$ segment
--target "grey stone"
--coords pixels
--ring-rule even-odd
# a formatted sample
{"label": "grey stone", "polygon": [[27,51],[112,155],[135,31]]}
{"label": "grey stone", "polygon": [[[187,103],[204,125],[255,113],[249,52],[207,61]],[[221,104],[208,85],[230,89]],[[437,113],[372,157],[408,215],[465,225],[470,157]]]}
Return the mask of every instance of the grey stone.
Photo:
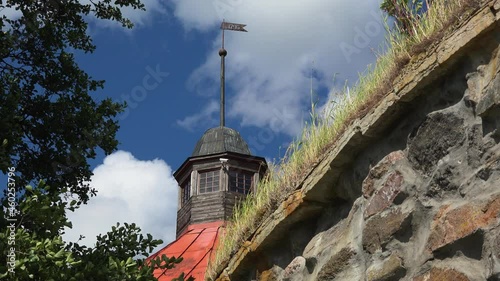
{"label": "grey stone", "polygon": [[379,263],[376,263],[369,267],[367,271],[367,281],[396,281],[401,279],[406,274],[406,270],[403,265],[401,258],[392,253],[388,258],[384,260]]}
{"label": "grey stone", "polygon": [[411,219],[411,212],[402,211],[400,207],[390,209],[382,213],[376,215],[367,220],[366,224],[363,230],[362,244],[364,249],[368,252],[372,254],[377,250],[382,248],[384,246],[393,238],[392,235],[401,230],[402,227],[406,227],[410,223],[406,221]]}
{"label": "grey stone", "polygon": [[283,278],[284,281],[303,281],[304,279],[304,274],[306,271],[306,260],[303,256],[298,256],[285,268]]}
{"label": "grey stone", "polygon": [[412,136],[410,136],[408,148],[408,158],[415,168],[429,175],[434,169],[439,160],[448,154],[448,149],[455,146],[462,144],[465,138],[464,120],[453,113],[436,112],[429,115],[428,117]]}
{"label": "grey stone", "polygon": [[353,249],[349,248],[342,248],[339,252],[332,256],[323,266],[319,272],[317,278],[318,281],[334,280],[334,278],[348,266],[353,258],[356,254]]}

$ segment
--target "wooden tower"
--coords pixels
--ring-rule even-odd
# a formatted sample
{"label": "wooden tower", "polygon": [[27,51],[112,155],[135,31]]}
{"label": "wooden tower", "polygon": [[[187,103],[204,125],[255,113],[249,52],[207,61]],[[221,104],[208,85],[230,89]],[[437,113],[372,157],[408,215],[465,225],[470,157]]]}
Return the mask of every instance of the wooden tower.
{"label": "wooden tower", "polygon": [[234,206],[237,201],[242,199],[249,193],[254,191],[256,184],[262,177],[268,168],[264,158],[251,155],[247,144],[236,130],[220,126],[206,131],[197,144],[192,154],[173,175],[179,184],[179,191],[177,221],[177,237],[186,230],[188,225],[219,221],[225,221],[231,217]]}
{"label": "wooden tower", "polygon": [[[267,171],[267,163],[263,157],[252,156],[247,144],[236,130],[229,128],[225,126],[225,77],[225,58],[227,53],[222,42],[222,48],[218,51],[221,58],[221,91],[220,125],[206,131],[197,143],[193,152],[173,174],[179,185],[176,236],[176,240],[171,243],[148,258],[153,259],[164,254],[169,257],[183,257],[183,261],[171,269],[156,269],[153,274],[160,281],[169,281],[183,273],[187,276],[192,276],[199,280],[203,280],[209,263],[218,244],[218,240],[223,230],[226,221],[231,218],[236,203],[244,198],[250,193],[255,191],[257,184]],[[245,25],[223,22],[221,26],[221,30],[245,31]],[[224,32],[222,37],[224,43]]]}

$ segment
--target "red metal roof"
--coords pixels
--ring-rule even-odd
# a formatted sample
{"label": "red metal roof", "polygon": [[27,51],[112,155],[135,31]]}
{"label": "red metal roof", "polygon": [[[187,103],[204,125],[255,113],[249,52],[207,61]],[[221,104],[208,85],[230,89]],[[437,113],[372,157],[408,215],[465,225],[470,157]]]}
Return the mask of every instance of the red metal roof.
{"label": "red metal roof", "polygon": [[188,226],[188,229],[177,239],[148,258],[148,260],[164,254],[169,258],[173,256],[177,257],[182,256],[184,260],[171,269],[156,269],[153,274],[160,281],[169,281],[179,276],[183,271],[186,277],[193,276],[196,281],[203,281],[209,260],[217,245],[218,239],[224,223],[223,221],[192,225]]}

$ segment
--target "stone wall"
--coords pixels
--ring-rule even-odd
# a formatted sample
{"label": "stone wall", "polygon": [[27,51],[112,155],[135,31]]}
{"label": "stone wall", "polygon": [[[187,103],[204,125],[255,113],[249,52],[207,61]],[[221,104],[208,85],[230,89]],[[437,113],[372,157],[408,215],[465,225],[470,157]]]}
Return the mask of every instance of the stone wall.
{"label": "stone wall", "polygon": [[398,78],[393,91],[373,110],[355,122],[338,143],[312,171],[297,189],[257,230],[232,258],[222,271],[217,280],[287,280],[291,281],[328,280],[409,280],[420,281],[443,280],[500,280],[500,1],[485,1],[485,5],[438,44],[433,45],[426,54],[413,60],[406,73]]}

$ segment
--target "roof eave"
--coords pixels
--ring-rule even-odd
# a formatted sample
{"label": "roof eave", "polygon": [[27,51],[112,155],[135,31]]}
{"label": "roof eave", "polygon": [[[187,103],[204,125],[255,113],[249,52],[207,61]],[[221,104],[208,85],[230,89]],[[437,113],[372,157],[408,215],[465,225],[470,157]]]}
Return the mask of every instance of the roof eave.
{"label": "roof eave", "polygon": [[264,157],[250,155],[226,151],[228,152],[217,153],[208,155],[196,156],[192,156],[186,159],[180,166],[173,174],[174,178],[178,179],[178,176],[182,174],[186,170],[189,165],[189,163],[192,163],[204,160],[216,158],[220,158],[226,156],[236,157],[237,158],[244,159],[245,161],[262,162],[265,167],[266,170],[267,168],[267,162]]}

